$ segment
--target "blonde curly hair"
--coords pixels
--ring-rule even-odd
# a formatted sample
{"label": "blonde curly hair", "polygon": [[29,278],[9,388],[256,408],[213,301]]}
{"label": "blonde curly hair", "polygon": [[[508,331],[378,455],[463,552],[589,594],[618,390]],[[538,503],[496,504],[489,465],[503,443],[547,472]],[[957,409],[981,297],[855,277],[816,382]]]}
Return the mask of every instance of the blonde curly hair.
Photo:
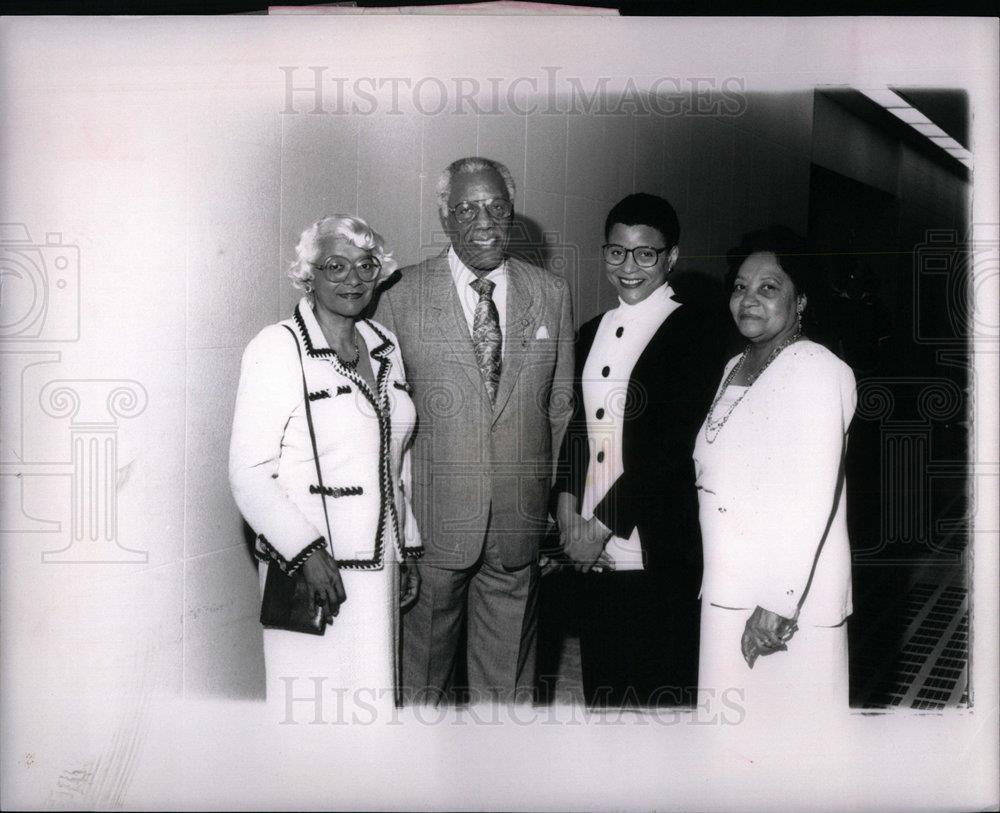
{"label": "blonde curly hair", "polygon": [[311,263],[316,260],[317,247],[321,239],[331,235],[342,238],[359,248],[367,250],[381,263],[381,270],[375,284],[381,284],[399,267],[391,252],[386,247],[384,239],[361,218],[344,214],[334,214],[323,217],[312,224],[302,232],[295,249],[296,259],[291,262],[287,274],[295,288],[311,293],[314,273]]}

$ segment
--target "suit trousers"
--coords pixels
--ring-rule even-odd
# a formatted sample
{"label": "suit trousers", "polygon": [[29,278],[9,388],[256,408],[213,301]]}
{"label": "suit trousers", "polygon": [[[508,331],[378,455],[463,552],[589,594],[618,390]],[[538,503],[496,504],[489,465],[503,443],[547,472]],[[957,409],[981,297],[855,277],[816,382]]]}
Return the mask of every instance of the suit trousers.
{"label": "suit trousers", "polygon": [[488,534],[480,558],[471,568],[451,570],[420,562],[421,585],[419,599],[403,618],[402,672],[403,696],[406,702],[440,702],[449,693],[457,657],[463,620],[467,621],[467,663],[470,703],[485,700],[503,702],[529,701],[534,697],[539,570],[537,561],[512,571],[503,566],[498,545]]}

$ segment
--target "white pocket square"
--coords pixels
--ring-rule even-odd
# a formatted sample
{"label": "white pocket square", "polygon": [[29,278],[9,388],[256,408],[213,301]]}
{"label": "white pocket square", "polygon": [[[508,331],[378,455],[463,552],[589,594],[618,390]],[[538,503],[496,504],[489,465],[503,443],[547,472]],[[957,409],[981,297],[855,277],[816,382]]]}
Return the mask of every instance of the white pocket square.
{"label": "white pocket square", "polygon": [[549,334],[545,325],[541,325],[538,329],[535,335],[535,340],[541,340],[549,338]]}

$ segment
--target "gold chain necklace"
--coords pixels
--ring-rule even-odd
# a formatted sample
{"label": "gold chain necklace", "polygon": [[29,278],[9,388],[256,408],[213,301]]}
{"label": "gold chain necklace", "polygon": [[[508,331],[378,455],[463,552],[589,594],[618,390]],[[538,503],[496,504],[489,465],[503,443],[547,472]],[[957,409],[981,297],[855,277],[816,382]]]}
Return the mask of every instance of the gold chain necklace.
{"label": "gold chain necklace", "polygon": [[744,350],[738,362],[726,377],[710,408],[705,425],[705,438],[708,443],[714,443],[722,429],[733,412],[745,396],[753,384],[780,353],[784,349],[802,337],[797,330],[791,337],[782,343],[771,352],[765,362],[757,372],[747,375],[747,384],[744,390],[733,402],[725,414],[719,420],[714,417],[715,410],[724,393],[746,363],[750,349],[749,344]]}

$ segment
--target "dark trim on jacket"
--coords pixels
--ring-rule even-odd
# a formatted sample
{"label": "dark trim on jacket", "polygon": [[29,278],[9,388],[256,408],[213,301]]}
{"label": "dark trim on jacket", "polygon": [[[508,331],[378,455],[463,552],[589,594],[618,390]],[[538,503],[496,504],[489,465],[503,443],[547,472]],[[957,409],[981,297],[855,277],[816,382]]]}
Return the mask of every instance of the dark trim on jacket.
{"label": "dark trim on jacket", "polygon": [[[702,565],[701,539],[692,455],[696,435],[713,399],[728,355],[731,332],[717,311],[683,303],[658,328],[635,364],[628,383],[622,441],[623,473],[595,509],[595,516],[620,537],[627,538],[638,527],[647,571],[659,571],[662,577],[694,600],[700,585]],[[582,325],[577,336],[574,384],[574,411],[561,446],[554,493],[572,493],[579,511],[590,457],[581,380],[603,313]]]}

